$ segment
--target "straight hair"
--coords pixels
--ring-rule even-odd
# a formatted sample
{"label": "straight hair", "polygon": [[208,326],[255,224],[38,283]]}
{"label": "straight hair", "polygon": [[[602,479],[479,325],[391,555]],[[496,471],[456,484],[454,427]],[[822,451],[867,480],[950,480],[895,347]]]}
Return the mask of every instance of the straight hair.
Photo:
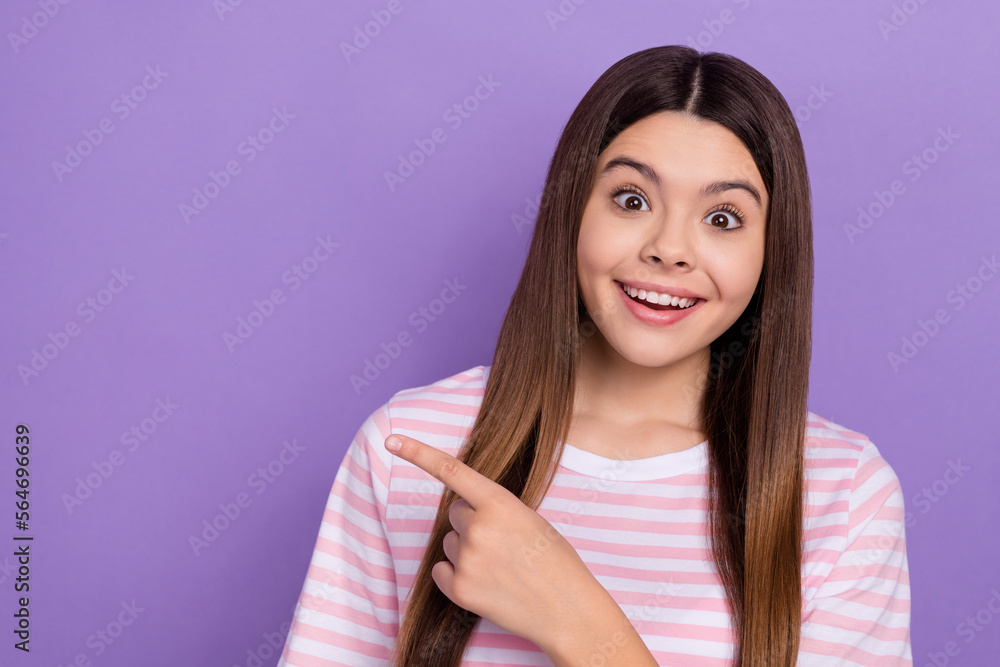
{"label": "straight hair", "polygon": [[[733,632],[734,664],[740,667],[794,667],[797,658],[801,621],[801,573],[803,501],[803,457],[810,357],[813,266],[810,193],[803,146],[793,114],[777,88],[759,72],[734,56],[671,44],[639,51],[616,62],[592,85],[567,121],[549,166],[528,255],[501,328],[479,413],[457,458],[519,497],[528,507],[537,510],[553,480],[571,420],[577,364],[588,316],[578,293],[576,248],[583,210],[590,195],[598,157],[620,131],[660,110],[681,112],[722,125],[740,139],[753,158],[769,196],[763,267],[754,295],[737,321],[710,345],[711,362],[702,387],[701,411],[708,444],[707,500],[712,557],[727,598]],[[446,487],[402,618],[392,658],[399,667],[458,667],[479,616],[456,605],[439,590],[430,574],[435,563],[446,559],[442,539],[450,531],[449,508],[459,496]]]}

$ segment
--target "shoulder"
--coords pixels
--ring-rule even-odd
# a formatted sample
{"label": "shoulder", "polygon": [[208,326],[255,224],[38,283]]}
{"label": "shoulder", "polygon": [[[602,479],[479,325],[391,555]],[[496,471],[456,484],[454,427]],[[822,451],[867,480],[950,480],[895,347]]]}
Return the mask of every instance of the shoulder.
{"label": "shoulder", "polygon": [[832,476],[851,479],[855,485],[863,481],[862,477],[867,477],[876,474],[883,478],[897,479],[892,468],[868,436],[843,426],[809,411],[807,415],[804,448],[805,466],[807,471],[812,471],[814,475],[828,479]]}
{"label": "shoulder", "polygon": [[815,456],[832,453],[849,457],[852,452],[859,452],[863,450],[866,443],[870,442],[867,436],[811,412],[807,412],[806,422],[805,443],[806,457]]}
{"label": "shoulder", "polygon": [[423,421],[428,425],[447,423],[458,423],[475,419],[484,394],[485,382],[489,367],[480,365],[464,371],[445,377],[426,385],[401,390],[395,393],[385,405],[389,418],[400,426],[419,427]]}
{"label": "shoulder", "polygon": [[[454,456],[470,433],[482,401],[488,367],[477,366],[470,369],[445,377],[426,385],[399,390],[369,415],[359,430],[348,456],[356,455],[362,466],[370,467],[371,472],[385,490],[389,488],[395,470],[399,467],[417,469],[414,465],[393,455],[384,448],[384,441],[391,434],[401,434],[418,440]],[[416,475],[422,479],[431,477],[421,472]]]}
{"label": "shoulder", "polygon": [[804,452],[806,490],[809,496],[810,513],[816,518],[826,515],[840,515],[848,536],[881,508],[892,506],[902,518],[903,502],[902,490],[897,474],[869,437],[813,413],[808,412]]}
{"label": "shoulder", "polygon": [[471,431],[477,417],[484,393],[485,381],[489,367],[480,365],[437,380],[425,385],[399,390],[387,401],[383,408],[389,431],[411,437],[448,452],[454,454]]}

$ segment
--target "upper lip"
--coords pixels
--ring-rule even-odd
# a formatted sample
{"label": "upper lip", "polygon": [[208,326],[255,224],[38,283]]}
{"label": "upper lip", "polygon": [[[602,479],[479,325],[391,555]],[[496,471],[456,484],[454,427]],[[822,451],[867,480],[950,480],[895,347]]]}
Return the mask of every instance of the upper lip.
{"label": "upper lip", "polygon": [[623,284],[627,286],[654,292],[658,294],[665,294],[682,298],[704,299],[701,296],[691,291],[679,287],[658,285],[641,281],[617,280],[618,285]]}

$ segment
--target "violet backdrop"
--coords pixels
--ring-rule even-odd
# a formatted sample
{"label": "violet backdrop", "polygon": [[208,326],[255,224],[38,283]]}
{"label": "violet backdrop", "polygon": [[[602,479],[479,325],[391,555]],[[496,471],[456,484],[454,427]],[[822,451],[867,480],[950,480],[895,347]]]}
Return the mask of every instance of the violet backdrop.
{"label": "violet backdrop", "polygon": [[[274,665],[302,584],[330,487],[348,444],[365,418],[398,390],[423,385],[491,360],[497,333],[523,263],[549,159],[571,110],[600,74],[623,56],[651,46],[678,43],[736,55],[764,73],[783,93],[799,120],[812,181],[816,267],[810,410],[870,437],[899,475],[907,503],[914,664],[985,665],[1000,651],[998,536],[1000,279],[996,278],[1000,233],[995,207],[1000,6],[986,1],[764,2],[760,0],[470,3],[189,0],[167,3],[13,0],[1,8],[0,300],[0,443],[2,664],[69,665],[81,654],[93,665]],[[30,654],[15,650],[15,535],[30,535]],[[14,528],[16,425],[30,427],[30,528]],[[380,367],[363,386],[351,382],[370,364]],[[379,358],[404,333],[411,344]],[[448,304],[436,300],[446,288],[458,296]]]}

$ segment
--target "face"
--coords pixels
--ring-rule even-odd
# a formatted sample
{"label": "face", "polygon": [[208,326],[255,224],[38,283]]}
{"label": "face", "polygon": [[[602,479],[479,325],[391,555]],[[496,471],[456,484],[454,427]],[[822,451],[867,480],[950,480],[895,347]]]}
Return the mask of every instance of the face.
{"label": "face", "polygon": [[[599,330],[591,338],[634,364],[650,367],[667,366],[706,352],[709,345],[730,327],[745,310],[757,286],[763,265],[765,230],[769,202],[766,189],[750,153],[731,131],[719,124],[676,112],[658,112],[635,123],[619,133],[598,158],[595,179],[583,214],[577,249],[577,269],[581,300]],[[622,285],[642,289],[633,300],[626,295]],[[640,305],[641,297],[656,298],[658,306]]]}

